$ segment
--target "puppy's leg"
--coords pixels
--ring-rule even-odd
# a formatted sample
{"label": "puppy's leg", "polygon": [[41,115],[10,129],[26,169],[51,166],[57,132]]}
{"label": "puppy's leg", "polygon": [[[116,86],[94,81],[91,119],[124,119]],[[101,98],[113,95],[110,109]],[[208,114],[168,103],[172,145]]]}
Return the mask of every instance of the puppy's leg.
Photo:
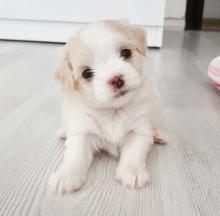
{"label": "puppy's leg", "polygon": [[154,101],[153,99],[151,106],[152,105],[150,114],[152,129],[153,127],[154,139],[154,143],[159,144],[166,144],[168,141],[168,136],[162,131],[165,131],[165,117],[163,107],[161,102],[159,98],[158,97],[154,97]]}
{"label": "puppy's leg", "polygon": [[71,135],[69,136],[66,142],[66,148],[65,150],[63,163],[60,169],[53,174],[51,176],[49,180],[49,186],[52,191],[56,191],[61,194],[62,193],[69,193],[80,188],[85,182],[86,180],[87,172],[92,161],[93,155],[92,149],[88,143],[86,143],[87,139],[86,140],[86,135],[80,134],[76,134],[78,135]]}
{"label": "puppy's leg", "polygon": [[59,129],[57,133],[59,138],[62,139],[66,139],[67,138],[67,134],[66,129],[67,128],[63,127]]}
{"label": "puppy's leg", "polygon": [[143,135],[133,133],[129,138],[128,143],[125,144],[122,149],[118,167],[117,166],[116,173],[116,178],[121,182],[123,186],[126,186],[132,188],[132,189],[144,187],[148,181],[148,174],[146,170],[146,156],[150,149],[153,143],[153,135],[154,134],[150,133],[150,128],[148,134],[143,134]]}
{"label": "puppy's leg", "polygon": [[168,136],[166,134],[159,130],[155,129],[154,130],[154,143],[163,145],[167,143],[168,143]]}
{"label": "puppy's leg", "polygon": [[65,102],[62,107],[62,116],[61,123],[61,127],[58,131],[57,134],[60,139],[66,139],[67,137],[67,126],[69,121],[68,108],[69,108],[66,104]]}

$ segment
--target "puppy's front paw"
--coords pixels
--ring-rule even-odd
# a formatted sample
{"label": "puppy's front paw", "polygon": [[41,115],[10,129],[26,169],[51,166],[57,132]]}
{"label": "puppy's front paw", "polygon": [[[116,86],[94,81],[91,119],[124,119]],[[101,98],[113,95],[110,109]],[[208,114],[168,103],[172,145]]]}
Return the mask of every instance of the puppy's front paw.
{"label": "puppy's front paw", "polygon": [[132,189],[138,189],[143,187],[148,183],[149,179],[148,173],[147,172],[145,168],[137,166],[128,166],[130,167],[122,166],[118,166],[116,170],[116,179],[120,181],[124,187],[125,186],[128,187]]}
{"label": "puppy's front paw", "polygon": [[48,183],[50,190],[56,192],[60,194],[67,194],[79,189],[84,183],[85,181],[85,176],[81,174],[78,172],[70,171],[66,171],[61,169],[51,175]]}

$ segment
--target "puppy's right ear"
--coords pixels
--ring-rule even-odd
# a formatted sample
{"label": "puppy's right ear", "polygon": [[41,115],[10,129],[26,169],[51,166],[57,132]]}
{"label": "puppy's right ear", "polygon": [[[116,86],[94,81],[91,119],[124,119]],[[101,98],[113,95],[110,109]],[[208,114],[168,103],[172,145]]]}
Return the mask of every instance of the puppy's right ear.
{"label": "puppy's right ear", "polygon": [[58,68],[55,72],[54,75],[55,79],[59,81],[62,87],[65,91],[70,91],[74,89],[74,80],[73,69],[70,62],[68,54],[66,44],[61,50],[61,57],[60,62]]}

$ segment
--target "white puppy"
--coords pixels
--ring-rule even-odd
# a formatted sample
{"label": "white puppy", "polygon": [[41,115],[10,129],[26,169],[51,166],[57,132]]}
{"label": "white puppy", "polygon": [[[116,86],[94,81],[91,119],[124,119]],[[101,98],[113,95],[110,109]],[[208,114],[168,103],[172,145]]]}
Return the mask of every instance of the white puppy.
{"label": "white puppy", "polygon": [[123,185],[134,189],[143,187],[148,181],[148,174],[146,170],[146,157],[153,143],[165,143],[165,138],[159,128],[161,122],[160,117],[161,113],[158,98],[153,91],[152,85],[149,78],[150,71],[147,70],[145,53],[146,49],[146,40],[144,30],[130,25],[122,20],[116,21],[105,20],[91,24],[84,28],[72,37],[63,48],[62,56],[59,68],[54,76],[60,81],[65,93],[65,100],[63,110],[63,126],[60,132],[61,136],[66,138],[64,158],[63,162],[59,170],[50,177],[49,184],[50,188],[60,193],[69,193],[80,188],[86,181],[87,173],[96,151],[104,150],[115,156],[120,157],[118,166],[116,170],[116,177]]}

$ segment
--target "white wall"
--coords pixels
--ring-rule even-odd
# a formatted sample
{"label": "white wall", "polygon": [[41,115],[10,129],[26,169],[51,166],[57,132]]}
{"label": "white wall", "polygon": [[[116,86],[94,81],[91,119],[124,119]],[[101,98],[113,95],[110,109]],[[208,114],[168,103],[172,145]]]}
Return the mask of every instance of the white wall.
{"label": "white wall", "polygon": [[[183,19],[185,16],[186,4],[186,0],[166,0],[165,16],[166,18]],[[220,0],[214,0],[216,1],[220,1]],[[208,1],[210,0],[206,0]]]}
{"label": "white wall", "polygon": [[220,18],[220,0],[205,0],[204,11],[204,18]]}

